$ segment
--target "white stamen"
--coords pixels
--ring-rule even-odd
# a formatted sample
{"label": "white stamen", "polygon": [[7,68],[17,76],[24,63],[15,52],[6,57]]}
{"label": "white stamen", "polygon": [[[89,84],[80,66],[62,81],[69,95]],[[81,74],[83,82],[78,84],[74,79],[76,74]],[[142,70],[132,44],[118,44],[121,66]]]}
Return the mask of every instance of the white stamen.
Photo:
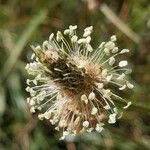
{"label": "white stamen", "polygon": [[117,48],[119,47],[115,47],[112,49],[112,53],[117,53],[119,49]]}
{"label": "white stamen", "polygon": [[89,126],[89,122],[88,121],[84,121],[83,123],[83,127],[87,128]]}
{"label": "white stamen", "polygon": [[91,114],[94,115],[98,112],[98,110],[95,106],[94,108],[92,108]]}
{"label": "white stamen", "polygon": [[56,131],[59,131],[59,127],[57,125],[55,128]]}
{"label": "white stamen", "polygon": [[110,38],[112,42],[116,41],[117,40],[116,35],[112,35]]}
{"label": "white stamen", "polygon": [[30,111],[31,113],[35,113],[35,107],[33,105],[30,109]]}
{"label": "white stamen", "polygon": [[115,114],[110,114],[109,117],[108,123],[113,124],[116,122],[116,114],[114,113]]}
{"label": "white stamen", "polygon": [[112,80],[113,75],[112,74],[106,77],[107,82],[110,82],[111,78]]}
{"label": "white stamen", "polygon": [[35,105],[35,101],[32,99],[30,99],[29,104],[31,106]]}
{"label": "white stamen", "polygon": [[105,90],[104,91],[104,95],[103,96],[107,98],[108,97],[110,97],[112,93],[111,94],[111,90],[107,89]]}
{"label": "white stamen", "polygon": [[30,97],[27,98],[27,102],[29,105],[30,99]]}
{"label": "white stamen", "polygon": [[128,102],[126,106],[125,106],[122,108],[127,109],[132,103],[133,102]]}
{"label": "white stamen", "polygon": [[124,90],[126,87],[126,85],[123,85],[123,86],[118,89],[120,90]]}
{"label": "white stamen", "polygon": [[93,26],[88,26],[90,27],[87,27],[83,30],[86,31],[92,31],[93,30]]}
{"label": "white stamen", "polygon": [[77,42],[78,38],[75,34],[74,36],[72,36],[71,40],[73,43]]}
{"label": "white stamen", "polygon": [[77,25],[73,25],[75,26],[70,25],[69,28],[69,29],[74,30],[78,29],[77,28]]}
{"label": "white stamen", "polygon": [[125,74],[123,73],[116,79],[120,81],[124,79],[125,78]]}
{"label": "white stamen", "polygon": [[[28,78],[26,81],[27,86],[28,85],[30,85],[30,80]],[[27,91],[28,89],[27,87],[26,91],[29,92]]]}
{"label": "white stamen", "polygon": [[104,48],[104,51],[107,56],[111,55],[110,54],[110,50],[108,48]]}
{"label": "white stamen", "polygon": [[71,30],[67,29],[65,30],[64,31],[64,35],[67,35],[71,32],[69,31]]}
{"label": "white stamen", "polygon": [[38,117],[41,121],[42,120],[44,119],[44,115],[43,114],[39,114]]}
{"label": "white stamen", "polygon": [[93,92],[91,92],[88,97],[89,100],[94,100],[95,98],[95,93]]}
{"label": "white stamen", "polygon": [[44,41],[42,47],[43,45],[43,49],[45,52],[48,48],[48,44],[49,46],[48,41]]}
{"label": "white stamen", "polygon": [[100,90],[101,89],[105,86],[104,85],[103,83],[98,83],[96,84]]}
{"label": "white stamen", "polygon": [[91,31],[89,30],[87,31],[85,31],[83,35],[83,37],[86,37],[90,35],[91,33]]}
{"label": "white stamen", "polygon": [[121,50],[120,54],[128,53],[129,51],[129,49],[125,49]]}
{"label": "white stamen", "polygon": [[54,33],[51,33],[49,37],[49,42],[51,42],[54,36]]}
{"label": "white stamen", "polygon": [[100,133],[100,131],[101,133],[104,128],[102,126],[105,124],[96,124],[96,126],[95,130]]}
{"label": "white stamen", "polygon": [[81,97],[82,102],[83,101],[87,104],[88,103],[88,99],[86,95],[84,93]]}
{"label": "white stamen", "polygon": [[57,31],[56,40],[59,42],[62,40],[63,36],[61,32],[59,31]]}
{"label": "white stamen", "polygon": [[117,113],[118,115],[118,109],[116,107],[114,108],[113,109],[116,115]]}
{"label": "white stamen", "polygon": [[115,62],[115,58],[114,57],[110,57],[109,60],[109,65],[111,65],[112,66]]}
{"label": "white stamen", "polygon": [[102,42],[99,46],[99,48],[102,48],[104,46],[106,42]]}
{"label": "white stamen", "polygon": [[89,128],[88,127],[87,132],[91,132],[95,129],[93,128]]}
{"label": "white stamen", "polygon": [[90,43],[91,39],[91,37],[89,35],[88,37],[86,37],[85,41],[88,45]]}
{"label": "white stamen", "polygon": [[89,44],[87,44],[87,50],[90,52],[94,51],[93,50],[92,46]]}
{"label": "white stamen", "polygon": [[37,84],[37,80],[35,79],[34,78],[33,82],[36,86]]}
{"label": "white stamen", "polygon": [[108,110],[112,108],[107,104],[107,105],[104,106],[104,109]]}
{"label": "white stamen", "polygon": [[132,84],[131,84],[128,80],[126,83],[128,88],[131,89],[135,86]]}
{"label": "white stamen", "polygon": [[35,51],[38,51],[36,52],[42,51],[41,47],[39,45],[35,47]]}
{"label": "white stamen", "polygon": [[110,50],[114,48],[115,46],[114,42],[110,41],[105,44],[105,48],[109,49]]}
{"label": "white stamen", "polygon": [[35,57],[36,56],[34,52],[31,56],[32,61]]}
{"label": "white stamen", "polygon": [[101,75],[103,78],[107,76],[108,69],[107,71],[107,69],[103,69]]}
{"label": "white stamen", "polygon": [[50,119],[51,116],[51,112],[46,112],[43,114],[46,119]]}
{"label": "white stamen", "polygon": [[124,67],[128,65],[128,62],[125,60],[119,62],[119,67]]}
{"label": "white stamen", "polygon": [[82,38],[77,41],[79,45],[80,44],[87,42],[86,41],[86,39],[84,38]]}

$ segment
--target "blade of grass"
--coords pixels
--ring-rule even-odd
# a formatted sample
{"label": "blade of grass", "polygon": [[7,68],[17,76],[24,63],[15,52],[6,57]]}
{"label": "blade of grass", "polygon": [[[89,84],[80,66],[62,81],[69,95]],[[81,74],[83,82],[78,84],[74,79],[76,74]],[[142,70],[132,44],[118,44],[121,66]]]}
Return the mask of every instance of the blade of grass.
{"label": "blade of grass", "polygon": [[104,4],[100,6],[100,10],[109,20],[110,21],[121,31],[133,41],[138,44],[140,43],[141,39],[141,37],[130,28],[120,19],[119,18],[106,4]]}
{"label": "blade of grass", "polygon": [[42,10],[32,18],[27,27],[24,31],[15,45],[15,46],[12,50],[10,55],[4,64],[3,68],[2,69],[3,80],[5,80],[11,71],[18,59],[20,55],[23,50],[24,47],[29,39],[33,33],[37,28],[40,23],[44,20],[47,14],[47,10],[45,9]]}
{"label": "blade of grass", "polygon": [[5,110],[6,106],[6,100],[5,89],[2,87],[0,87],[0,118],[2,116]]}

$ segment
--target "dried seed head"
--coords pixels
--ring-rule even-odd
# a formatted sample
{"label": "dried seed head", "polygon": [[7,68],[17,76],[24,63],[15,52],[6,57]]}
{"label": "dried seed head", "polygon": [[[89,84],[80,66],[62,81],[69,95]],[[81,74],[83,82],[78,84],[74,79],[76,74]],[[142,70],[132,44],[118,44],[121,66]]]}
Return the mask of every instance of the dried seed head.
{"label": "dried seed head", "polygon": [[[131,102],[126,102],[126,100],[116,94],[112,88],[112,84],[118,86],[118,90],[123,90],[128,87],[130,89],[134,87],[126,78],[126,73],[130,71],[125,68],[128,64],[126,60],[120,61],[119,65],[115,66],[115,62],[117,61],[116,57],[130,51],[128,49],[124,49],[119,52],[118,47],[115,47],[116,36],[114,34],[110,39],[110,41],[102,42],[96,50],[91,46],[91,34],[93,30],[92,26],[85,28],[83,35],[83,37],[79,38],[76,33],[77,26],[70,25],[63,33],[59,31],[57,32],[56,37],[53,33],[49,36],[49,40],[43,42],[42,46],[32,47],[34,53],[32,56],[33,62],[26,65],[27,72],[35,77],[32,79],[27,79],[27,86],[26,91],[30,93],[30,98],[27,98],[27,102],[30,106],[31,113],[40,112],[38,116],[40,120],[46,119],[50,121],[50,123],[56,126],[55,129],[63,132],[62,140],[68,135],[73,135],[87,131],[88,132],[94,131],[101,132],[104,128],[103,126],[104,118],[107,118],[109,123],[115,123],[118,116],[119,111],[121,108],[117,109],[117,100],[113,101],[113,98],[118,99],[126,103],[122,108],[124,109],[128,108],[131,104]],[[68,35],[69,41],[64,37]],[[120,72],[124,70],[124,73]],[[118,68],[119,67],[125,67],[123,68]]]}

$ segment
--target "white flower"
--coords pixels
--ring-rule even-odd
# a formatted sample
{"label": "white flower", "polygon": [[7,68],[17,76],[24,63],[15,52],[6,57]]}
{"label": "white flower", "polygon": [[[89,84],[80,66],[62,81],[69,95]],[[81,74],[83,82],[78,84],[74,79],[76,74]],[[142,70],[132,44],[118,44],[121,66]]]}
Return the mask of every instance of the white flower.
{"label": "white flower", "polygon": [[[59,30],[55,36],[53,32],[49,37],[49,39],[44,41],[42,44],[35,47],[31,46],[34,52],[32,56],[33,62],[26,65],[27,72],[34,77],[26,80],[27,86],[26,90],[30,95],[27,100],[31,113],[35,113],[36,111],[39,113],[38,117],[40,120],[47,119],[58,131],[63,132],[62,140],[68,135],[74,135],[84,131],[91,132],[95,129],[98,133],[104,129],[103,125],[107,116],[109,123],[115,123],[117,114],[122,114],[122,111],[130,106],[132,102],[128,102],[118,94],[127,87],[130,89],[134,87],[127,79],[127,70],[129,73],[129,69],[117,67],[126,67],[128,63],[124,60],[120,61],[118,65],[115,65],[115,61],[117,61],[117,57],[121,54],[129,52],[128,48],[120,51],[115,42],[117,39],[115,35],[111,36],[110,41],[100,43],[98,48],[94,48],[90,43],[92,39],[91,34],[93,30],[92,26],[85,28],[82,37],[78,37],[76,30],[77,26],[70,25],[69,28],[61,32]],[[123,102],[127,102],[126,106],[117,105],[117,99]],[[113,89],[114,86],[119,87]]]}

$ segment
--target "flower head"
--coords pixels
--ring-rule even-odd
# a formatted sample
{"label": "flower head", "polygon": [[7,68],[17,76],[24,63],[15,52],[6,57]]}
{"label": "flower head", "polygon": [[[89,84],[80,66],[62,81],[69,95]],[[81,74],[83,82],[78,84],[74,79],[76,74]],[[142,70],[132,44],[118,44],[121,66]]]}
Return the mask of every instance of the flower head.
{"label": "flower head", "polygon": [[[121,108],[125,109],[132,104],[116,94],[120,90],[130,89],[134,87],[126,78],[127,68],[125,68],[128,64],[126,60],[121,61],[117,64],[116,57],[128,52],[128,49],[119,50],[115,43],[117,39],[115,35],[112,36],[109,41],[101,43],[97,49],[93,49],[90,43],[91,39],[91,34],[93,30],[92,26],[85,28],[82,38],[79,38],[76,33],[77,26],[71,26],[63,32],[58,31],[56,36],[52,33],[50,36],[48,41],[44,41],[41,46],[32,47],[34,53],[31,57],[34,61],[26,65],[27,72],[34,77],[32,80],[27,79],[27,84],[29,85],[26,89],[30,94],[30,98],[27,98],[27,102],[30,106],[30,110],[33,114],[38,110],[39,114],[38,116],[40,120],[46,119],[50,121],[50,123],[56,126],[55,129],[63,132],[63,138],[67,135],[74,135],[85,131],[90,132],[94,130],[100,132],[104,129],[104,122],[107,122],[111,124],[116,122],[116,120],[119,116]],[[126,103],[120,108],[120,101]],[[115,86],[116,90],[114,91]]]}

